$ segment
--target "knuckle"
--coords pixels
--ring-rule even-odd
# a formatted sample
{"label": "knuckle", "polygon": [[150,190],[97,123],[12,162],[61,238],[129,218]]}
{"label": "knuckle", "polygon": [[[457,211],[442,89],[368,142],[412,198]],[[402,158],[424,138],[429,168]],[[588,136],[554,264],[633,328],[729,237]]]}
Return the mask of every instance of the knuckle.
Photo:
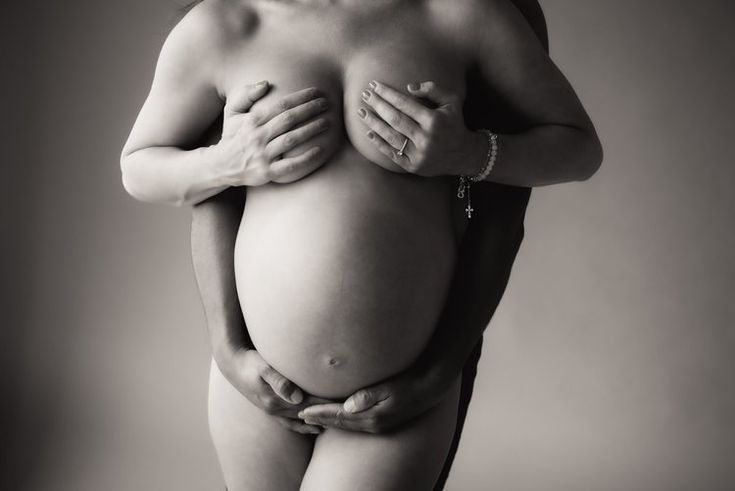
{"label": "knuckle", "polygon": [[296,142],[295,140],[295,136],[293,135],[288,135],[284,136],[282,141],[284,146],[289,148],[294,146]]}
{"label": "knuckle", "polygon": [[[296,168],[296,162],[292,161],[287,163],[283,166],[282,172],[282,176],[284,176],[293,173]],[[286,388],[288,384],[284,382],[283,386],[284,390]]]}
{"label": "knuckle", "polygon": [[405,98],[401,97],[396,97],[392,100],[392,104],[398,109],[404,112],[408,105]]}
{"label": "knuckle", "polygon": [[260,147],[264,146],[266,141],[266,137],[265,132],[259,129],[257,129],[250,133],[249,134],[249,142],[256,147]]}
{"label": "knuckle", "polygon": [[288,126],[292,126],[295,122],[295,115],[291,112],[286,112],[281,116],[281,121],[284,125]]}
{"label": "knuckle", "polygon": [[252,124],[252,126],[258,126],[262,123],[265,116],[262,110],[256,110],[251,112],[248,114],[250,117],[246,119],[249,120]]}
{"label": "knuckle", "polygon": [[392,126],[396,127],[397,126],[401,126],[404,120],[401,114],[396,112],[389,117],[389,121],[388,121],[391,125]]}

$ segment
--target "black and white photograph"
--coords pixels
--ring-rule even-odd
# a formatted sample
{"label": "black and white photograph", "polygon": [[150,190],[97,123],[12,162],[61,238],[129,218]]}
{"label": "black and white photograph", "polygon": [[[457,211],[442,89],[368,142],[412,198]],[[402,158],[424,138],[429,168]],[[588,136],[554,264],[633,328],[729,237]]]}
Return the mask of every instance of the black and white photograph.
{"label": "black and white photograph", "polygon": [[735,2],[728,0],[134,0],[6,3],[0,16],[2,115],[0,124],[1,432],[0,489],[11,491],[734,491],[735,485]]}

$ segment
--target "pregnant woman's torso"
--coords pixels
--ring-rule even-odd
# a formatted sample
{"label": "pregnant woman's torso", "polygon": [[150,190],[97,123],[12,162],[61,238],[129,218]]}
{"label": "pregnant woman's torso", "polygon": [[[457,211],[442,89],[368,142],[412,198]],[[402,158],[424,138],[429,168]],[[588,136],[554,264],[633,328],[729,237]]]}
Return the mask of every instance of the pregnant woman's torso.
{"label": "pregnant woman's torso", "polygon": [[362,105],[360,94],[375,79],[402,90],[408,83],[431,79],[455,92],[463,95],[466,61],[433,33],[421,2],[396,2],[400,7],[364,8],[353,11],[335,7],[305,7],[297,3],[256,1],[242,18],[242,42],[228,61],[225,93],[257,80],[269,80],[274,88],[259,104],[269,104],[281,96],[309,86],[321,88],[330,102],[330,130],[294,152],[319,144],[332,156],[325,166],[309,176],[292,184],[273,184],[247,189],[247,200],[235,250],[236,277],[241,304],[251,338],[262,356],[275,368],[310,393],[325,397],[340,397],[403,370],[419,355],[431,335],[448,291],[459,237],[465,225],[461,204],[455,196],[456,179],[424,178],[406,174],[376,150],[356,112]]}

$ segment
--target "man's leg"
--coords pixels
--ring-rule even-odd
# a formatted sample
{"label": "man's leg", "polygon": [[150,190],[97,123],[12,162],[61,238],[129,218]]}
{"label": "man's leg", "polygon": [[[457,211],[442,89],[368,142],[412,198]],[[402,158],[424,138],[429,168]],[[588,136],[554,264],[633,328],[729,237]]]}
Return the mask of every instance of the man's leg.
{"label": "man's leg", "polygon": [[459,406],[457,416],[457,423],[454,435],[448,455],[441,473],[434,487],[434,491],[442,491],[446,484],[458,447],[469,406],[472,396],[474,384],[477,372],[477,368],[481,354],[482,342],[482,337],[473,350],[465,365],[462,374],[461,386],[459,400]]}

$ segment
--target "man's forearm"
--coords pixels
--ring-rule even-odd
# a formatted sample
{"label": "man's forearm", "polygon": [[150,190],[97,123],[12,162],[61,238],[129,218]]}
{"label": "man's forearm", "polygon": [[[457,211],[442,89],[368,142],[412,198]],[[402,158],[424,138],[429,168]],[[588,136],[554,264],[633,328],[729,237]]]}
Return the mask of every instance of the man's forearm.
{"label": "man's forearm", "polygon": [[486,180],[497,183],[516,186],[531,187],[543,186],[588,179],[597,171],[602,160],[602,148],[593,127],[581,128],[559,125],[542,125],[517,134],[504,134],[500,136],[499,160]]}
{"label": "man's forearm", "polygon": [[207,321],[214,359],[218,360],[235,349],[251,346],[236,290],[234,266],[234,246],[245,201],[245,191],[241,188],[229,188],[221,193],[193,207],[191,236],[193,265]]}
{"label": "man's forearm", "polygon": [[441,317],[433,335],[419,362],[422,366],[452,374],[459,373],[485,330],[505,291],[512,266],[523,236],[523,220],[531,189],[494,185],[475,185],[473,189],[473,204],[479,211],[472,219],[472,226],[468,228],[462,242],[452,284]]}

